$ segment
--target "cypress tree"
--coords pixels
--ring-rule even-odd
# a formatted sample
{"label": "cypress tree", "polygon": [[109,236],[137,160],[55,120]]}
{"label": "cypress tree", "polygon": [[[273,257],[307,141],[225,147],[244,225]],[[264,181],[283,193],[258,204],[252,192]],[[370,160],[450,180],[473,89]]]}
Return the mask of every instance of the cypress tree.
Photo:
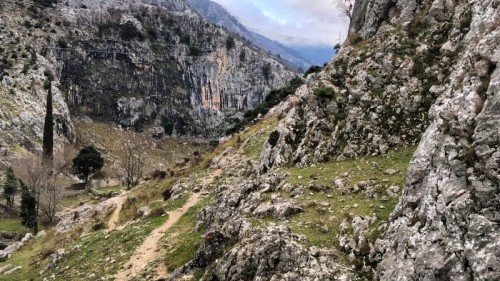
{"label": "cypress tree", "polygon": [[43,154],[44,160],[49,160],[50,162],[53,158],[53,116],[52,99],[52,95],[51,84],[52,80],[49,76],[48,87],[48,92],[46,102],[46,112],[44,124],[43,139]]}

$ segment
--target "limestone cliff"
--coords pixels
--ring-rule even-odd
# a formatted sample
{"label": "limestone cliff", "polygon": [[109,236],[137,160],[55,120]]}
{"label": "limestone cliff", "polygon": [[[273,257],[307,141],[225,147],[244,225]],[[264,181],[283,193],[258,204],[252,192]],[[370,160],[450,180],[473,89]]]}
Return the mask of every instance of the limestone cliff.
{"label": "limestone cliff", "polygon": [[0,128],[7,133],[2,136],[2,153],[13,149],[12,144],[18,144],[29,150],[37,149],[40,141],[44,107],[44,74],[48,71],[57,76],[53,88],[58,132],[70,141],[75,138],[70,118],[70,112],[73,117],[88,117],[95,121],[111,122],[141,130],[147,130],[156,135],[192,135],[206,137],[218,137],[246,110],[252,108],[261,101],[270,89],[284,85],[295,74],[283,65],[254,48],[250,48],[220,28],[208,23],[188,8],[183,1],[93,1],[8,1],[3,1],[0,8],[2,53],[1,71],[2,86],[0,90],[2,101]]}
{"label": "limestone cliff", "polygon": [[[499,73],[496,67],[499,59],[499,18],[497,1],[398,1],[373,0],[356,2],[349,38],[333,61],[321,73],[309,75],[305,85],[271,112],[279,117],[276,129],[262,146],[260,161],[228,177],[229,186],[214,191],[218,196],[216,202],[204,208],[198,217],[199,224],[205,226],[210,233],[220,231],[225,240],[235,244],[233,249],[222,254],[206,243],[199,250],[195,259],[173,275],[173,279],[213,261],[210,276],[216,280],[237,280],[246,278],[264,280],[308,280],[315,276],[336,279],[374,278],[382,280],[496,280],[500,278],[499,248],[500,238],[498,225],[499,195]],[[249,216],[263,213],[268,217],[283,219],[301,210],[301,206],[294,206],[294,198],[300,198],[302,193],[293,191],[289,197],[271,196],[271,204],[261,204],[264,193],[284,189],[276,175],[276,168],[288,165],[311,168],[317,163],[386,153],[397,148],[420,143],[410,164],[402,197],[387,224],[380,225],[376,243],[367,242],[364,231],[377,217],[358,217],[338,226],[341,234],[336,241],[353,261],[360,260],[361,266],[354,272],[339,265],[341,261],[326,265],[335,258],[323,253],[304,253],[315,265],[305,264],[297,256],[289,260],[289,250],[296,240],[289,229],[270,226],[260,232],[251,230]],[[243,182],[230,182],[245,173],[260,177]],[[276,237],[280,245],[275,245],[261,237]],[[334,188],[343,188],[342,180],[336,179]],[[364,233],[353,240],[350,231]],[[287,263],[293,268],[286,275]]]}
{"label": "limestone cliff", "polygon": [[183,1],[128,1],[126,9],[112,1],[97,5],[92,2],[69,1],[69,5],[61,5],[60,10],[62,21],[72,27],[61,39],[68,48],[51,49],[59,58],[62,84],[67,91],[70,106],[75,113],[99,120],[112,121],[127,127],[134,126],[138,128],[150,127],[165,130],[167,134],[208,136],[213,137],[219,136],[241,112],[252,108],[260,102],[270,89],[283,86],[294,74],[278,62],[262,53],[250,48],[220,28],[206,22],[186,6]]}

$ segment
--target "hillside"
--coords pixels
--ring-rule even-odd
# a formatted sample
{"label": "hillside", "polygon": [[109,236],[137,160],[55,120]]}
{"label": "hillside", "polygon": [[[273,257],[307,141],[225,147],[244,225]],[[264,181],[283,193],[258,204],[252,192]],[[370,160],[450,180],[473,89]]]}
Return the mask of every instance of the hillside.
{"label": "hillside", "polygon": [[303,85],[267,114],[252,120],[244,130],[221,141],[218,146],[175,167],[165,179],[145,179],[140,185],[113,198],[74,204],[58,214],[60,221],[53,229],[28,241],[9,259],[0,263],[0,277],[9,280],[49,279],[62,280],[421,280],[500,280],[500,228],[498,224],[500,184],[500,71],[497,67],[500,57],[500,12],[497,1],[383,0],[360,0],[355,2],[349,37],[333,60],[319,73],[310,74]]}
{"label": "hillside", "polygon": [[75,137],[71,117],[87,117],[100,122],[109,122],[158,135],[187,135],[213,138],[220,137],[236,118],[240,117],[244,111],[257,105],[271,89],[281,87],[295,74],[263,52],[257,52],[223,30],[206,22],[191,10],[181,1],[108,1],[100,3],[93,1],[67,1],[52,5],[45,1],[9,1],[2,1],[1,34],[3,61],[1,65],[1,90],[2,107],[1,128],[6,132],[1,136],[3,149],[16,150],[11,145],[17,144],[30,151],[37,148],[41,139],[42,119],[36,117],[43,115],[46,74],[55,74],[53,86],[57,131],[61,136],[71,142]]}

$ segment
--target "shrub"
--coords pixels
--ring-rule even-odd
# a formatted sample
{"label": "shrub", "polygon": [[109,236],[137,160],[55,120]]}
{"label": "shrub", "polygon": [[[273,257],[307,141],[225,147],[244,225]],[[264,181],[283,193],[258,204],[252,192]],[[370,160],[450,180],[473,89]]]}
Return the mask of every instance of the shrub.
{"label": "shrub", "polygon": [[324,97],[329,98],[333,97],[335,93],[333,88],[331,87],[326,86],[322,86],[320,87],[315,89],[313,93],[315,96],[320,97]]}
{"label": "shrub", "polygon": [[277,144],[278,140],[279,140],[280,134],[277,130],[274,131],[270,133],[272,134],[270,134],[268,139],[268,143],[273,147]]}
{"label": "shrub", "polygon": [[165,171],[159,170],[158,169],[154,170],[151,174],[151,177],[154,179],[165,179],[167,175],[167,172]]}
{"label": "shrub", "polygon": [[231,36],[229,36],[226,40],[226,49],[229,50],[233,49],[235,46],[235,41],[233,37]]}
{"label": "shrub", "polygon": [[320,72],[323,68],[321,66],[315,65],[313,66],[312,66],[304,73],[304,77],[306,77],[310,74]]}
{"label": "shrub", "polygon": [[120,35],[121,39],[125,41],[129,41],[134,39],[138,39],[140,41],[144,41],[144,35],[137,28],[132,22],[128,21],[126,23],[120,26]]}

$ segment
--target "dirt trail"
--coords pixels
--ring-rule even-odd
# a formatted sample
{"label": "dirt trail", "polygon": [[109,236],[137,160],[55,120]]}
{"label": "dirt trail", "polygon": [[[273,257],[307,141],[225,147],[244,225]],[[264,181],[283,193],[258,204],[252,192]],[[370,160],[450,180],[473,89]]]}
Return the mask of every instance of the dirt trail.
{"label": "dirt trail", "polygon": [[157,257],[158,247],[158,243],[168,229],[177,222],[179,218],[183,215],[200,200],[200,194],[196,193],[196,194],[191,195],[186,203],[182,208],[169,212],[168,213],[168,220],[161,226],[151,232],[151,233],[137,249],[129,261],[124,267],[126,269],[116,274],[116,281],[122,281],[129,280],[147,266],[149,262],[153,261]]}
{"label": "dirt trail", "polygon": [[108,222],[107,227],[108,225],[108,230],[114,230],[116,227],[116,223],[117,223],[119,219],[119,215],[123,205],[126,199],[127,194],[123,194],[119,196],[112,199],[112,204],[116,205],[116,207],[111,216]]}
{"label": "dirt trail", "polygon": [[[156,261],[156,266],[152,267],[157,277],[168,277],[168,272],[167,268],[161,258],[164,254],[164,250],[158,247],[158,243],[171,226],[175,224],[188,210],[199,202],[202,196],[200,193],[194,193],[189,198],[182,208],[167,213],[169,219],[161,226],[151,232],[151,233],[137,249],[129,261],[125,264],[124,269],[116,274],[115,279],[117,281],[125,281],[130,280],[149,265],[151,262]],[[201,189],[205,189],[217,178],[221,175],[223,171],[222,169],[217,169],[201,180],[200,185]]]}

